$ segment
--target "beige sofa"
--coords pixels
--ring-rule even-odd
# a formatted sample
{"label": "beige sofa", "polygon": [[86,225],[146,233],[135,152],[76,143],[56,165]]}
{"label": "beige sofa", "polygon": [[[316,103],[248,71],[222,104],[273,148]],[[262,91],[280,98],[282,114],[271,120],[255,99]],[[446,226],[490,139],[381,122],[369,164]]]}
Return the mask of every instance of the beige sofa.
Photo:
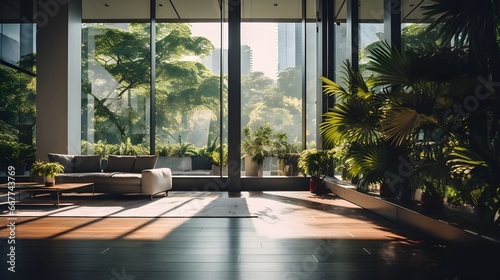
{"label": "beige sofa", "polygon": [[[49,161],[59,162],[63,165],[65,169],[64,173],[60,174],[56,177],[56,183],[71,183],[90,182],[94,183],[94,189],[96,193],[115,193],[148,195],[152,199],[154,195],[161,193],[168,195],[168,191],[172,189],[172,176],[170,168],[155,168],[156,162],[158,157],[154,155],[124,156],[109,155],[106,161],[102,161],[100,155],[72,155],[49,153],[48,155]],[[82,188],[82,191],[93,191]]]}

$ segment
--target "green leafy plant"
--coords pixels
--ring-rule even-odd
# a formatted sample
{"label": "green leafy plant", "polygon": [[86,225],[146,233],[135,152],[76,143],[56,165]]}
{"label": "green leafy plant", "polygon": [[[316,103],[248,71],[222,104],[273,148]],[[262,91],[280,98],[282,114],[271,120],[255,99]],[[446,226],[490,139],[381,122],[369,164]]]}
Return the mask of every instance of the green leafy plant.
{"label": "green leafy plant", "polygon": [[0,158],[6,161],[7,163],[12,164],[23,163],[27,160],[35,158],[35,149],[31,145],[20,143],[13,141],[0,140]]}
{"label": "green leafy plant", "polygon": [[172,151],[171,156],[178,157],[183,157],[192,156],[196,155],[196,148],[192,143],[182,142],[183,143],[178,143],[174,145]]}
{"label": "green leafy plant", "polygon": [[288,139],[287,133],[276,133],[273,135],[273,139],[271,139],[271,155],[285,160],[290,158],[290,156],[294,155],[298,156],[301,150],[298,144],[289,142]]}
{"label": "green leafy plant", "polygon": [[33,163],[31,170],[31,172],[37,174],[37,175],[51,178],[55,178],[58,175],[64,172],[64,168],[60,163],[56,162],[52,162],[40,160],[38,160]]}
{"label": "green leafy plant", "polygon": [[312,148],[314,149],[307,149],[302,151],[299,158],[298,162],[298,166],[302,171],[306,175],[310,175],[311,177],[318,178],[322,180],[326,177],[326,171],[329,166],[333,163],[333,154],[332,150],[326,150],[318,149]]}
{"label": "green leafy plant", "polygon": [[221,153],[218,151],[213,151],[210,157],[211,162],[215,165],[220,166],[227,166],[228,164],[228,154],[227,149],[223,149],[222,155],[221,157]]}
{"label": "green leafy plant", "polygon": [[214,151],[218,151],[221,149],[220,145],[219,136],[217,136],[210,140],[207,145],[199,149],[198,150],[198,155],[201,156],[205,156],[209,158],[211,158],[212,154]]}
{"label": "green leafy plant", "polygon": [[247,125],[243,130],[243,135],[244,137],[242,141],[242,149],[245,155],[249,155],[252,156],[252,160],[257,162],[258,164],[262,164],[266,156],[270,155],[269,150],[271,149],[270,144],[271,144],[272,130],[269,123],[266,123],[262,126],[257,127],[257,129],[253,130]]}

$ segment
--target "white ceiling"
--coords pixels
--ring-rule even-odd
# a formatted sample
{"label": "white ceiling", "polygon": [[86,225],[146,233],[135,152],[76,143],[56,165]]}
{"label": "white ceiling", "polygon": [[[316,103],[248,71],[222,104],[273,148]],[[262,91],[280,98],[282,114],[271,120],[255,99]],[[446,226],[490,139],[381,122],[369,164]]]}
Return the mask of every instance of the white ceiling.
{"label": "white ceiling", "polygon": [[[82,0],[83,20],[88,21],[110,21],[125,20],[148,21],[150,12],[150,0]],[[220,21],[219,5],[221,0],[157,0],[157,20],[162,21]],[[300,21],[302,14],[302,0],[242,0],[242,20],[247,21],[274,21],[278,20],[289,21]],[[383,0],[360,0],[360,19],[364,21],[382,21],[384,12],[383,5]],[[19,11],[22,3],[27,2],[36,5],[39,0],[0,0],[0,22],[19,21]],[[428,0],[402,0],[403,4],[402,11],[402,19],[406,22],[415,22],[422,18],[422,6],[431,1]],[[346,0],[335,0],[337,21],[342,21],[346,19]],[[314,21],[316,13],[316,0],[306,0],[306,17]],[[231,0],[224,0],[227,19],[227,10],[231,8]],[[56,3],[61,1],[52,1]]]}
{"label": "white ceiling", "polygon": [[[149,18],[150,8],[150,0],[83,0],[83,16],[84,20],[111,19],[131,19],[140,20]],[[157,0],[157,20],[182,20],[191,21],[216,20],[220,19],[219,6],[220,0]],[[300,20],[302,16],[302,0],[242,0],[242,19],[247,21],[272,20]],[[382,21],[384,12],[383,0],[360,0],[360,19],[370,21]],[[403,0],[402,15],[402,20],[413,22],[422,18],[421,6],[430,0]],[[337,21],[342,21],[346,20],[346,0],[335,0]],[[306,15],[308,19],[314,19],[316,14],[316,0],[306,0]],[[227,11],[231,6],[225,8],[227,17]],[[227,5],[230,1],[224,1]]]}

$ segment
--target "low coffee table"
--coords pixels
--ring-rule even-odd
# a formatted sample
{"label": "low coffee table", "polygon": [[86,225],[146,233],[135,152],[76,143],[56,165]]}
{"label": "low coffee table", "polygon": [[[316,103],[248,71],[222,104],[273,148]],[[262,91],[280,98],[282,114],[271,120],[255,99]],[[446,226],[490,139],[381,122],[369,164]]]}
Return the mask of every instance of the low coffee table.
{"label": "low coffee table", "polygon": [[60,206],[60,199],[61,193],[65,191],[74,190],[80,188],[92,186],[92,195],[94,196],[94,183],[62,183],[51,186],[45,186],[44,184],[28,183],[19,183],[14,186],[16,191],[17,189],[19,197],[19,202],[21,199],[21,192],[25,191],[32,192],[56,192],[57,200],[57,205],[58,209]]}

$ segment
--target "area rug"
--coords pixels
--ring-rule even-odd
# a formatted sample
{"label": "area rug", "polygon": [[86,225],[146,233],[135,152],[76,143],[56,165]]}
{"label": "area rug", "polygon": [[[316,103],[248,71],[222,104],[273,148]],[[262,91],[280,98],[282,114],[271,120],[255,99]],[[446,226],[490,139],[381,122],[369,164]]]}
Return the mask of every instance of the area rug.
{"label": "area rug", "polygon": [[[236,197],[229,197],[224,193],[208,193],[170,192],[169,197],[158,197],[151,200],[147,196],[125,195],[106,195],[86,196],[74,194],[65,194],[61,198],[61,205],[58,209],[54,204],[56,198],[50,195],[24,198],[19,202],[17,202],[15,214],[17,216],[39,217],[43,216],[58,217],[247,217],[249,218],[258,217],[255,213],[251,213],[247,204],[246,198]],[[9,216],[7,204],[3,204],[2,211],[0,216]]]}

